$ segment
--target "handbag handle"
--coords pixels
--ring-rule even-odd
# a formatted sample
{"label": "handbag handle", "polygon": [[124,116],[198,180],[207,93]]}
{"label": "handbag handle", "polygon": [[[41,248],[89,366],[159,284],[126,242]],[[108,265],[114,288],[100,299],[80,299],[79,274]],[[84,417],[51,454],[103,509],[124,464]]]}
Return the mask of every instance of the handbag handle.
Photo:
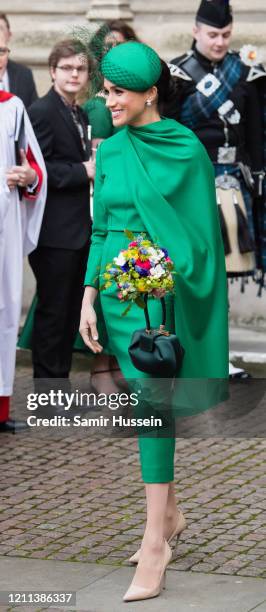
{"label": "handbag handle", "polygon": [[[146,323],[146,327],[147,331],[150,331],[151,329],[150,320],[148,310],[148,295],[147,292],[144,296],[144,300],[145,304],[144,312]],[[165,300],[164,298],[160,298],[160,300],[162,308],[162,321],[161,326],[164,327],[166,323],[166,307]]]}

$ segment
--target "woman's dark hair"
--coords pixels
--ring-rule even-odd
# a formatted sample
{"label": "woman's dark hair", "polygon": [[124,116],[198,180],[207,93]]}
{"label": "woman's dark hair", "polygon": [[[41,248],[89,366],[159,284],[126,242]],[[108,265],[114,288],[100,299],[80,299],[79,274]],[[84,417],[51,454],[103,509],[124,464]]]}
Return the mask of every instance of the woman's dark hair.
{"label": "woman's dark hair", "polygon": [[156,85],[158,93],[158,106],[159,114],[166,117],[176,119],[177,117],[178,102],[179,94],[178,90],[177,81],[172,78],[169,68],[165,61],[161,59],[162,71],[159,79],[155,85]]}
{"label": "woman's dark hair", "polygon": [[133,28],[122,20],[118,19],[119,20],[110,20],[106,22],[106,24],[110,32],[115,31],[121,33],[125,40],[126,41],[131,41],[131,40],[135,41],[140,42],[140,41]]}
{"label": "woman's dark hair", "polygon": [[[105,41],[106,37],[111,35],[114,31],[122,34],[126,41],[135,41],[140,42],[140,41],[132,27],[123,21],[124,20],[113,20],[107,21],[103,24],[98,29],[95,33],[92,38],[89,46],[92,53],[96,60],[100,62],[103,56],[113,45]],[[117,44],[115,40],[114,39],[114,43]]]}

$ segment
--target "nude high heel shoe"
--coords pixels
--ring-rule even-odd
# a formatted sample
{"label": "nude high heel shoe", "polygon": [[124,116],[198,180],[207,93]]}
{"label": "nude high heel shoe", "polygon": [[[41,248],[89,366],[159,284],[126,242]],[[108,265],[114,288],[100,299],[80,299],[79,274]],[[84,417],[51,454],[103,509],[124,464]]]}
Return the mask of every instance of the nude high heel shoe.
{"label": "nude high heel shoe", "polygon": [[[176,537],[176,540],[174,548],[174,555],[176,552],[176,550],[181,533],[184,531],[187,526],[186,520],[181,510],[181,509],[178,508],[178,517],[176,526],[173,531],[169,537],[167,541],[169,545]],[[137,564],[139,560],[140,553],[140,549],[139,548],[128,560],[128,562],[132,564]]]}
{"label": "nude high heel shoe", "polygon": [[153,588],[146,588],[134,583],[134,579],[125,595],[124,596],[123,601],[125,602],[143,600],[153,598],[159,596],[163,589],[165,585],[165,575],[167,566],[170,562],[172,557],[172,551],[169,545],[165,539],[165,543],[164,558],[163,563],[158,582]]}

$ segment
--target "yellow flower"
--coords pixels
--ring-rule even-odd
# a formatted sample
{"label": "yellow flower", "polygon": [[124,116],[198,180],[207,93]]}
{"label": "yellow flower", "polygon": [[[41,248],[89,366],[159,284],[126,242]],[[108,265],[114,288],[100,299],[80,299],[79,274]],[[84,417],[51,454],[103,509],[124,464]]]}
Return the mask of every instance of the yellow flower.
{"label": "yellow flower", "polygon": [[146,286],[144,281],[142,280],[138,281],[137,281],[136,285],[138,290],[141,292],[145,292],[146,290]]}
{"label": "yellow flower", "polygon": [[129,257],[132,258],[137,258],[138,256],[138,250],[137,248],[133,248],[130,250]]}

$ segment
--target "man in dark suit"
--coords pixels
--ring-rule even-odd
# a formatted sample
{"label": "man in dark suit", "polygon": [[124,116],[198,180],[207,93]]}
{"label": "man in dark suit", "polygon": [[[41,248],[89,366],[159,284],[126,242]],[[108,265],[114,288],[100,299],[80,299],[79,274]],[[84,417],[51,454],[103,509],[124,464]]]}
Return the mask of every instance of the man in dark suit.
{"label": "man in dark suit", "polygon": [[87,135],[87,117],[75,103],[76,96],[87,84],[89,67],[86,55],[77,50],[76,43],[70,39],[56,44],[49,57],[49,65],[53,86],[47,94],[35,102],[29,109],[29,115],[45,161],[48,175],[48,191],[45,211],[37,249],[30,256],[29,261],[36,278],[38,303],[35,312],[33,334],[33,362],[35,378],[68,378],[71,365],[73,343],[78,329],[81,304],[83,293],[83,282],[87,260],[91,226],[89,199],[90,180],[94,175],[94,163],[90,160],[90,145]]}
{"label": "man in dark suit", "polygon": [[5,14],[0,14],[0,89],[10,92],[21,98],[26,108],[27,108],[38,98],[32,72],[29,68],[9,59],[9,52],[10,54],[9,43],[12,35],[11,33],[9,21]]}

